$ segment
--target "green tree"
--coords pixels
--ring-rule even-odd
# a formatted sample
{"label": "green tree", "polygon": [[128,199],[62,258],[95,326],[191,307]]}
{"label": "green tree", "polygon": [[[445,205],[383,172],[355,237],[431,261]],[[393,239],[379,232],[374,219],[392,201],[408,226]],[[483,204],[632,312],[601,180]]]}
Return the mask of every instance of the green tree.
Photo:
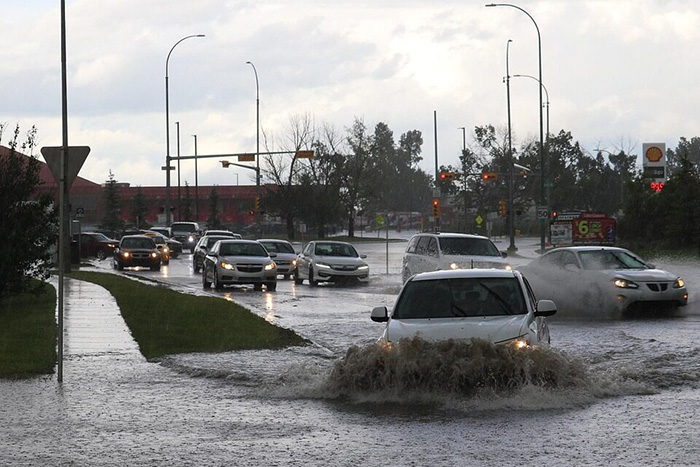
{"label": "green tree", "polygon": [[135,221],[136,229],[145,229],[151,226],[145,219],[148,211],[146,203],[145,197],[142,192],[141,186],[137,186],[137,192],[132,201],[131,210],[131,214]]}
{"label": "green tree", "polygon": [[220,219],[219,196],[216,188],[212,188],[212,189],[208,198],[209,206],[209,214],[207,220],[207,229],[220,229],[222,226]]}
{"label": "green tree", "polygon": [[[0,298],[26,291],[36,291],[37,285],[32,285],[31,278],[48,279],[51,262],[50,247],[55,245],[58,237],[58,214],[50,195],[39,195],[38,189],[42,183],[40,177],[40,163],[34,156],[24,156],[25,151],[31,153],[35,147],[36,128],[34,126],[27,134],[26,141],[20,145],[21,154],[18,150],[19,126],[17,126],[8,148],[0,147],[0,211],[3,217],[0,223],[0,266]],[[5,125],[0,125],[0,142],[2,135]]]}
{"label": "green tree", "polygon": [[121,218],[121,203],[119,191],[119,187],[110,169],[108,179],[105,183],[103,193],[104,211],[101,228],[110,232],[117,233],[121,232],[124,228],[124,224]]}

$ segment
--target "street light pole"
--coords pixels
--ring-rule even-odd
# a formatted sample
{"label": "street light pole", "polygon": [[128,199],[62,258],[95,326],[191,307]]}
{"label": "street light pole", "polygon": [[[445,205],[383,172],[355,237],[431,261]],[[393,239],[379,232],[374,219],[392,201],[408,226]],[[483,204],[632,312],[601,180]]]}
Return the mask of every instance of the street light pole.
{"label": "street light pole", "polygon": [[260,155],[259,144],[259,130],[260,126],[259,109],[259,85],[258,74],[255,65],[250,61],[245,62],[250,65],[253,69],[255,77],[256,83],[256,184],[258,197],[260,194],[260,163],[259,159]]}
{"label": "street light pole", "polygon": [[462,130],[463,142],[462,150],[463,152],[466,151],[466,127],[459,127],[458,129]]}
{"label": "street light pole", "polygon": [[[539,92],[539,117],[540,145],[539,149],[540,155],[540,169],[541,173],[540,188],[540,204],[545,204],[545,177],[544,142],[543,99],[542,88],[540,85]],[[516,5],[505,3],[493,3],[485,5],[487,7],[497,7],[502,6],[515,8],[527,15],[533,23],[537,32],[538,44],[539,83],[542,83],[542,56],[541,37],[539,28],[533,17],[524,9]],[[545,223],[546,219],[541,219],[540,226],[540,252],[544,254],[545,246]]]}
{"label": "street light pole", "polygon": [[508,216],[509,245],[508,250],[511,254],[518,250],[515,245],[514,214],[514,205],[513,201],[514,191],[514,160],[512,148],[512,132],[511,117],[510,94],[509,55],[509,46],[512,41],[510,38],[507,42],[506,53],[506,75],[505,79],[507,92],[507,108],[508,130],[508,207],[507,218]]}
{"label": "street light pole", "polygon": [[195,222],[199,222],[198,205],[199,200],[198,193],[198,161],[197,154],[198,156],[197,147],[197,135],[193,135],[194,139],[194,153],[195,183]]}
{"label": "street light pole", "polygon": [[171,169],[170,162],[171,158],[170,153],[169,124],[169,98],[168,79],[169,60],[172,53],[176,46],[187,39],[195,37],[206,37],[202,34],[185,36],[174,44],[167,55],[165,69],[165,88],[166,110],[166,166],[162,169],[166,171],[166,190],[165,213],[166,226],[171,224],[171,214],[170,209],[171,205],[170,192],[170,173]]}
{"label": "street light pole", "polygon": [[179,120],[176,124],[177,132],[176,131],[177,149],[177,158],[178,156],[177,165],[177,180],[178,188],[177,192],[178,196],[177,211],[177,216],[178,220],[182,220],[181,217],[181,179],[180,156],[180,133]]}

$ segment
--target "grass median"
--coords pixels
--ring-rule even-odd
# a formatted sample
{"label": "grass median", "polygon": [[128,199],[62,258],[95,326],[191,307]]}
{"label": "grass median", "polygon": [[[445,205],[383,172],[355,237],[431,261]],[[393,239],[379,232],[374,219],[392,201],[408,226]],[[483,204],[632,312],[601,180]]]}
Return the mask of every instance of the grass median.
{"label": "grass median", "polygon": [[114,296],[124,319],[144,356],[149,360],[172,354],[198,352],[219,352],[254,349],[276,349],[297,345],[305,345],[307,341],[294,332],[271,324],[243,307],[232,302],[215,297],[199,296],[180,293],[162,286],[149,285],[114,274],[81,271],[69,274],[71,278],[92,282],[105,288]]}
{"label": "grass median", "polygon": [[7,378],[18,378],[53,373],[56,362],[56,290],[51,285],[47,284],[39,294],[24,293],[0,300],[0,377]]}

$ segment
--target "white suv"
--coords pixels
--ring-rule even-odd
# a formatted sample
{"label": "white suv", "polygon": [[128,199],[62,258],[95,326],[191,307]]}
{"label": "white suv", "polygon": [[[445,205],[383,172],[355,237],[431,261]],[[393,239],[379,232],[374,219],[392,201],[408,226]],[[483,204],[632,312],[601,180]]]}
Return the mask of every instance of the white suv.
{"label": "white suv", "polygon": [[492,241],[486,237],[471,234],[449,233],[422,233],[413,236],[409,242],[403,258],[402,277],[404,283],[413,275],[424,272],[439,270],[484,268],[512,269],[505,259],[508,254],[499,251]]}

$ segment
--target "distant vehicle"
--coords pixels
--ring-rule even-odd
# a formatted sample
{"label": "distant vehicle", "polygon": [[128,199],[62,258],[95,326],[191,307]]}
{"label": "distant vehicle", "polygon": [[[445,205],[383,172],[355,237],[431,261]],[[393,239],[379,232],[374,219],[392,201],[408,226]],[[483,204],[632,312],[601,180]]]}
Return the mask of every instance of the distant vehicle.
{"label": "distant vehicle", "polygon": [[275,262],[277,266],[277,272],[285,277],[283,279],[288,279],[295,269],[297,255],[291,243],[285,240],[273,239],[259,239],[258,241],[271,253],[276,253]]}
{"label": "distant vehicle", "polygon": [[197,222],[173,222],[170,227],[172,237],[183,244],[183,246],[193,252],[197,242],[201,235],[201,230]]}
{"label": "distant vehicle", "polygon": [[193,266],[194,273],[199,273],[203,266],[205,256],[206,258],[207,253],[214,245],[217,241],[222,240],[233,239],[229,236],[215,235],[205,235],[199,239],[192,256]]}
{"label": "distant vehicle", "polygon": [[81,256],[86,257],[94,256],[101,260],[112,256],[115,249],[119,245],[119,240],[110,238],[103,234],[98,232],[83,232],[79,234],[73,234],[72,239],[75,243],[79,241],[80,253]]}
{"label": "distant vehicle", "polygon": [[170,228],[166,227],[152,227],[148,230],[154,231],[160,233],[166,237],[169,238],[171,237],[171,233]]}
{"label": "distant vehicle", "polygon": [[307,244],[297,258],[297,263],[294,273],[295,284],[302,284],[303,280],[308,280],[310,286],[316,286],[319,281],[331,281],[358,280],[367,283],[369,275],[369,266],[362,260],[367,256],[358,254],[357,250],[349,243],[337,241],[312,241]]}
{"label": "distant vehicle", "polygon": [[168,265],[171,257],[171,250],[169,246],[166,238],[159,233],[150,231],[143,231],[142,234],[149,237],[153,239],[158,249],[161,254],[161,264]]}
{"label": "distant vehicle", "polygon": [[537,300],[527,282],[518,271],[491,269],[459,269],[421,273],[409,278],[401,290],[391,313],[384,306],[374,308],[371,313],[371,319],[376,322],[385,322],[386,326],[380,340],[389,343],[417,335],[427,340],[468,339],[476,338],[488,340],[496,344],[504,344],[524,347],[550,343],[550,333],[545,317],[556,313],[557,307],[551,300]]}
{"label": "distant vehicle", "polygon": [[605,313],[613,316],[644,309],[665,310],[687,305],[688,293],[683,279],[677,275],[657,268],[653,264],[648,264],[629,250],[616,247],[588,246],[558,247],[548,252],[524,266],[518,268],[527,278],[536,294],[554,299],[562,311],[573,312],[580,315]]}
{"label": "distant vehicle", "polygon": [[115,269],[122,270],[126,267],[134,267],[139,266],[148,267],[152,270],[159,270],[161,263],[161,254],[152,238],[144,235],[128,235],[121,238],[118,248],[115,249],[113,257],[113,265]]}
{"label": "distant vehicle", "polygon": [[409,242],[403,258],[402,277],[404,282],[412,275],[418,273],[439,270],[485,268],[508,269],[512,267],[505,261],[506,253],[501,253],[491,240],[486,237],[477,235],[454,233],[422,233],[413,236]]}
{"label": "distant vehicle", "polygon": [[[183,252],[183,248],[182,243],[172,238],[166,236],[161,232],[150,229],[148,230],[141,230],[140,233],[150,235],[154,233],[157,234],[164,239],[170,251],[170,258],[176,258]],[[156,242],[157,244],[160,242]]]}
{"label": "distant vehicle", "polygon": [[207,235],[211,236],[213,235],[230,237],[236,239],[242,239],[242,236],[240,234],[234,233],[228,230],[206,230],[203,235],[203,236],[207,236]]}
{"label": "distant vehicle", "polygon": [[244,284],[253,284],[256,291],[261,289],[265,284],[267,291],[275,291],[277,283],[276,279],[277,275],[276,266],[270,255],[259,242],[248,240],[227,239],[217,241],[205,257],[203,266],[202,279],[203,287],[207,290],[213,283],[216,290],[221,290],[225,285]]}

